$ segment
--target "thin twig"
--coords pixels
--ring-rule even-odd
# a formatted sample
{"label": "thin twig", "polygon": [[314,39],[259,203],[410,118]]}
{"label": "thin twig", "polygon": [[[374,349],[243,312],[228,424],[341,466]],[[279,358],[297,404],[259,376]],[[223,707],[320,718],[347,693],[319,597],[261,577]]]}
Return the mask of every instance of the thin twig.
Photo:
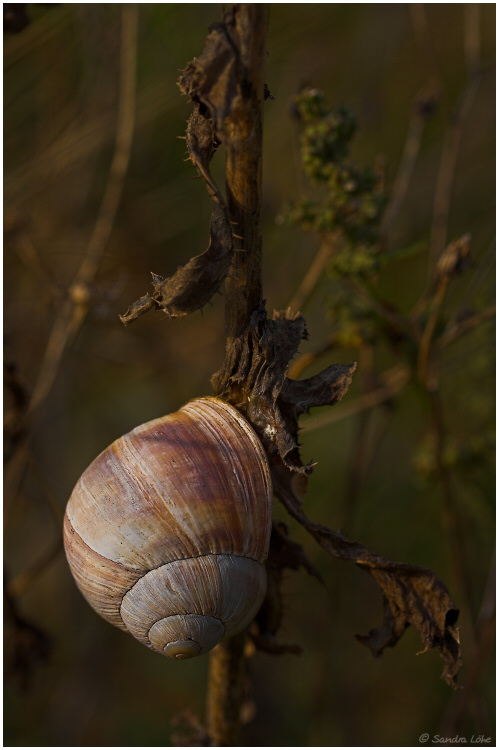
{"label": "thin twig", "polygon": [[[447,239],[447,228],[451,203],[452,189],[465,121],[469,113],[481,82],[479,52],[480,54],[479,25],[479,6],[475,4],[475,9],[468,14],[464,26],[465,48],[468,76],[445,136],[437,177],[434,200],[433,217],[430,234],[429,253],[429,275],[432,276],[437,259],[443,250]],[[469,19],[473,19],[471,23],[467,23]]]}
{"label": "thin twig", "polygon": [[478,327],[482,323],[488,320],[495,318],[496,312],[496,305],[494,304],[485,309],[466,318],[458,323],[456,323],[446,329],[443,334],[434,341],[434,345],[438,350],[442,350],[449,345],[453,343],[462,336]]}
{"label": "thin twig", "polygon": [[419,340],[417,370],[420,381],[428,388],[436,388],[435,374],[430,374],[429,369],[432,352],[432,343],[442,304],[451,280],[462,271],[463,266],[466,262],[470,251],[470,236],[466,234],[449,244],[439,258],[436,270],[436,277],[433,283],[417,304],[412,313],[413,319],[417,311],[421,312],[427,305],[429,309],[427,320]]}
{"label": "thin twig", "polygon": [[56,377],[64,352],[86,318],[88,307],[86,289],[96,274],[99,263],[110,236],[121,197],[124,181],[129,162],[135,119],[136,72],[138,13],[138,4],[124,4],[122,10],[121,47],[121,79],[117,127],[114,153],[105,190],[93,232],[88,244],[86,253],[65,301],[60,308],[52,327],[43,361],[33,391],[28,413],[30,417],[38,410],[50,391]]}
{"label": "thin twig", "polygon": [[323,239],[318,251],[298,288],[287,306],[287,308],[294,312],[301,311],[305,304],[308,300],[324,271],[328,260],[331,256],[334,244],[339,233],[333,233],[328,237]]}
{"label": "thin twig", "polygon": [[100,260],[109,240],[122,194],[124,182],[129,163],[135,122],[138,14],[138,4],[124,4],[122,9],[120,89],[115,147],[108,178],[99,213],[84,259],[76,276],[75,283],[86,284],[95,276]]}
{"label": "thin twig", "polygon": [[443,300],[449,284],[449,276],[444,276],[439,279],[437,288],[435,291],[429,316],[421,337],[418,352],[418,362],[417,369],[419,378],[425,385],[429,384],[428,377],[429,375],[428,370],[430,359],[431,343]]}

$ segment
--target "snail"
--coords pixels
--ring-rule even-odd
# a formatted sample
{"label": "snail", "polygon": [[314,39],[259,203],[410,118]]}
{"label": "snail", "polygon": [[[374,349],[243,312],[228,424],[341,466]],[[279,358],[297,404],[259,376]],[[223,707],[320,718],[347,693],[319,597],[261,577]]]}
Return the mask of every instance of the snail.
{"label": "snail", "polygon": [[271,528],[272,488],[266,454],[252,427],[236,409],[220,399],[208,397],[193,400],[174,413],[143,424],[112,443],[87,468],[75,486],[67,505],[64,521],[64,545],[69,566],[78,587],[90,605],[108,622],[130,633],[143,644],[171,658],[186,659],[211,650],[221,639],[233,636],[248,626],[261,606],[266,590],[266,566]]}

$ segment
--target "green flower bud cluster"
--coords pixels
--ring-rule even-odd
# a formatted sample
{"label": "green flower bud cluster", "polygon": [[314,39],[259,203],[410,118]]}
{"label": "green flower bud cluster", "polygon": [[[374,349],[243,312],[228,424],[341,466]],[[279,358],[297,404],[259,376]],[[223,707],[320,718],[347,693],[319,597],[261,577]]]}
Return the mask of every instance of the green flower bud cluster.
{"label": "green flower bud cluster", "polygon": [[302,138],[302,156],[303,168],[313,185],[324,188],[322,196],[315,200],[305,198],[289,206],[281,220],[321,234],[334,233],[338,250],[334,255],[330,271],[335,275],[365,278],[373,274],[378,268],[378,258],[375,246],[378,239],[378,228],[385,200],[378,188],[378,179],[371,168],[359,168],[349,162],[350,142],[356,130],[355,117],[349,108],[340,105],[332,109],[326,107],[324,93],[311,89],[298,94],[295,101],[298,115],[304,127]]}

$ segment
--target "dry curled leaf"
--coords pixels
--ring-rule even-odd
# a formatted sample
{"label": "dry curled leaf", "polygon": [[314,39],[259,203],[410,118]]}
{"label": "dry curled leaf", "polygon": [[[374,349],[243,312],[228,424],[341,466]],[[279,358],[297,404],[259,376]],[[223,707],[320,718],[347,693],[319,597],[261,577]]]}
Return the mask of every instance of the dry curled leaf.
{"label": "dry curled leaf", "polygon": [[238,62],[237,51],[232,41],[226,25],[222,23],[213,23],[205,42],[204,52],[189,63],[181,75],[178,82],[179,88],[195,102],[200,102],[208,109],[215,133],[219,140],[223,141],[224,135],[224,129],[227,118],[234,114],[240,95],[238,76]]}
{"label": "dry curled leaf", "polygon": [[455,627],[459,613],[444,583],[430,569],[393,561],[370,552],[362,543],[349,541],[343,534],[311,521],[301,509],[302,500],[294,490],[292,473],[276,457],[271,468],[275,492],[290,513],[314,538],[327,552],[337,558],[356,563],[376,581],[383,593],[384,618],[382,626],[371,630],[366,636],[357,636],[359,641],[370,648],[373,655],[379,657],[387,646],[394,647],[409,625],[413,625],[419,632],[425,651],[438,647],[445,664],[442,676],[450,686],[456,687],[456,679],[461,663],[458,629]]}
{"label": "dry curled leaf", "polygon": [[145,295],[131,305],[124,315],[120,316],[123,323],[131,322],[150,309],[160,310],[171,318],[181,318],[203,308],[219,289],[229,270],[232,261],[233,243],[232,231],[226,206],[221,193],[210,173],[209,164],[222,138],[221,124],[230,108],[230,101],[239,95],[236,80],[228,71],[234,69],[235,54],[224,32],[220,28],[209,34],[204,52],[187,66],[179,81],[179,87],[194,101],[194,108],[188,121],[185,138],[189,157],[203,180],[213,203],[213,207],[210,225],[210,241],[208,249],[203,253],[194,257],[169,278],[163,278],[153,273],[154,293]]}
{"label": "dry curled leaf", "polygon": [[224,203],[222,196],[210,173],[209,165],[218,147],[219,143],[215,136],[211,120],[201,113],[201,105],[195,105],[187,124],[186,134],[185,138],[189,157],[207,186],[208,191],[211,197],[223,206]]}
{"label": "dry curled leaf", "polygon": [[208,249],[203,254],[193,258],[168,279],[153,274],[154,293],[146,295],[133,304],[121,318],[122,322],[126,324],[153,307],[164,312],[170,318],[181,318],[204,307],[218,290],[229,269],[232,256],[232,237],[224,206],[215,202],[210,225],[210,243]]}

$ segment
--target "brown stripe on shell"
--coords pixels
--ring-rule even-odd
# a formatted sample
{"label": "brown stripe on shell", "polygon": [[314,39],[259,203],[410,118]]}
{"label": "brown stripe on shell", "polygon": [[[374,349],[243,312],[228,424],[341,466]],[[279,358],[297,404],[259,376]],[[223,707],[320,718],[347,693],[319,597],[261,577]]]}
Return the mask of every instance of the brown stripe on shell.
{"label": "brown stripe on shell", "polygon": [[[195,426],[206,443],[212,442],[216,445],[219,469],[223,476],[224,488],[233,500],[224,507],[225,523],[220,523],[220,527],[236,531],[241,535],[230,551],[264,562],[268,555],[272,510],[272,485],[267,459],[262,445],[255,432],[246,420],[234,407],[216,398],[195,399],[183,407],[178,412],[191,415]],[[212,549],[214,553],[227,551]]]}
{"label": "brown stripe on shell", "polygon": [[81,477],[69,501],[67,511],[73,526],[89,546],[101,555],[131,568],[155,568],[167,562],[213,553],[245,555],[262,561],[266,559],[270,533],[272,498],[270,475],[264,451],[256,435],[241,415],[232,407],[216,399],[197,399],[178,412],[142,425],[116,441],[94,461]]}
{"label": "brown stripe on shell", "polygon": [[[90,547],[103,556],[132,568],[145,569],[156,567],[164,562],[164,553],[177,558],[198,553],[187,540],[182,539],[181,529],[177,528],[174,516],[166,505],[164,496],[172,493],[168,478],[170,462],[161,441],[161,435],[171,433],[167,426],[174,415],[170,415],[142,426],[117,440],[95,459],[82,476],[73,491],[67,507],[67,513],[74,527]],[[141,440],[140,435],[146,427],[154,441]],[[162,459],[158,472],[153,454],[156,449]]]}
{"label": "brown stripe on shell", "polygon": [[123,566],[103,557],[87,546],[72,526],[66,513],[64,517],[63,537],[66,556],[76,583],[82,594],[95,611],[112,624],[124,630],[128,630],[121,619],[120,608],[124,593],[135,584],[144,571],[129,570]]}

